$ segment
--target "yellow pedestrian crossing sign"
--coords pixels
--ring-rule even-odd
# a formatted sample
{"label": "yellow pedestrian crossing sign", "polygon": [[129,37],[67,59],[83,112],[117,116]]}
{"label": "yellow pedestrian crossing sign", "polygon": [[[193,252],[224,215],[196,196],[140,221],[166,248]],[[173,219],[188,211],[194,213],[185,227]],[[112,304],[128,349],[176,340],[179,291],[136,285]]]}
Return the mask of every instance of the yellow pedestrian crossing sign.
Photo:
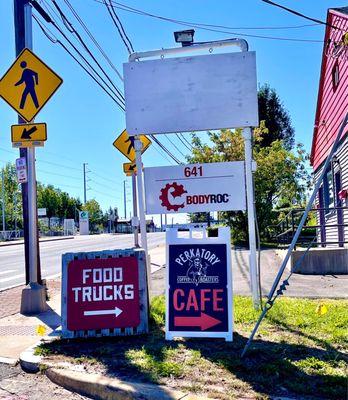
{"label": "yellow pedestrian crossing sign", "polygon": [[[136,156],[135,152],[134,143],[135,137],[133,136],[129,136],[126,130],[124,130],[117,138],[113,143],[114,147],[117,149],[128,158],[131,162],[135,161]],[[146,138],[148,137],[144,135],[139,135],[141,141],[143,146],[142,148],[142,152],[143,154],[152,143],[150,139]]]}
{"label": "yellow pedestrian crossing sign", "polygon": [[123,163],[123,170],[126,175],[127,176],[131,176],[136,173],[136,164],[134,163]]}
{"label": "yellow pedestrian crossing sign", "polygon": [[0,96],[19,114],[28,122],[32,121],[56,91],[63,82],[61,78],[29,49],[24,49],[20,54],[12,65],[0,80]]}
{"label": "yellow pedestrian crossing sign", "polygon": [[26,147],[43,146],[45,141],[47,140],[47,128],[46,123],[36,123],[32,124],[11,125],[11,136],[12,146],[17,148],[22,147],[20,148]]}

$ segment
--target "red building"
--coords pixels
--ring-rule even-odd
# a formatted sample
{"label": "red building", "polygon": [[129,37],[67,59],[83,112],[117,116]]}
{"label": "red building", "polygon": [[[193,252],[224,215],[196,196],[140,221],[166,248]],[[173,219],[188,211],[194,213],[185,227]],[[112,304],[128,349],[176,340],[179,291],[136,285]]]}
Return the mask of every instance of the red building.
{"label": "red building", "polygon": [[[341,123],[348,110],[348,7],[328,9],[323,52],[313,139],[310,159],[314,170],[315,180],[321,174],[323,166],[334,141],[337,136]],[[318,240],[325,245],[342,247],[347,246],[348,240],[348,209],[344,208],[348,206],[348,127],[341,138],[339,147],[328,168],[318,194],[317,205],[319,209],[318,216],[320,227],[318,231]]]}

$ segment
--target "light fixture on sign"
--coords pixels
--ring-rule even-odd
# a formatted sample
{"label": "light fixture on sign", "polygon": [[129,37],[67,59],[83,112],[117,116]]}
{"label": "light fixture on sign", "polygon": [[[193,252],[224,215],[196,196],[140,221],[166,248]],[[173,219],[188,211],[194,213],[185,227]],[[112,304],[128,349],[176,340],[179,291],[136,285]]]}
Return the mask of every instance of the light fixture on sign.
{"label": "light fixture on sign", "polygon": [[189,29],[191,30],[187,30],[174,32],[175,41],[178,43],[181,43],[183,47],[188,46],[189,46],[193,43],[194,39],[194,35],[195,31],[194,29]]}

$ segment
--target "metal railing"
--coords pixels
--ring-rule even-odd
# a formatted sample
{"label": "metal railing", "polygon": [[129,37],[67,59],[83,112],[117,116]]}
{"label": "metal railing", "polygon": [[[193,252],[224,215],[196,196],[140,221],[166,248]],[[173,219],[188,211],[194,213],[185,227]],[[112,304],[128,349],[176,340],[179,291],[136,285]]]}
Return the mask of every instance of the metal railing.
{"label": "metal railing", "polygon": [[[322,208],[318,207],[310,210],[308,217],[297,242],[296,245],[304,245],[313,242],[313,246],[320,247],[325,247],[329,246],[342,247],[348,243],[348,207],[336,207]],[[275,241],[281,245],[290,244],[294,236],[305,208],[295,208],[290,210],[280,222],[276,225],[271,225],[267,227],[268,232],[270,239]]]}

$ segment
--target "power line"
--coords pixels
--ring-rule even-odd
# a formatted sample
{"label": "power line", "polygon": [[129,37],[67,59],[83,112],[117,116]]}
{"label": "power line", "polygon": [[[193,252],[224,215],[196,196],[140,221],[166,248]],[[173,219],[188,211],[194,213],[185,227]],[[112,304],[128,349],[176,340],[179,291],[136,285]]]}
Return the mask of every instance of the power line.
{"label": "power line", "polygon": [[85,50],[97,65],[104,75],[108,80],[115,90],[116,91],[116,95],[122,103],[123,99],[123,95],[120,90],[113,82],[109,75],[108,75],[104,69],[90,50],[84,41],[81,36],[73,26],[71,22],[67,19],[66,15],[63,12],[58,5],[55,0],[52,0],[53,3],[60,15],[62,20],[65,24],[65,25],[71,33],[75,34],[75,35]]}
{"label": "power line", "polygon": [[177,138],[178,138],[185,147],[190,151],[192,150],[192,147],[189,142],[186,141],[186,138],[184,142],[184,138],[181,135],[180,133],[176,133]]}
{"label": "power line", "polygon": [[[256,27],[240,26],[234,27],[222,25],[210,24],[188,21],[180,20],[172,18],[162,16],[150,13],[144,11],[112,0],[111,2],[115,8],[119,8],[119,9],[137,14],[148,16],[153,18],[160,19],[170,22],[177,23],[182,23],[199,26],[206,27],[227,29],[234,30],[277,30],[298,29],[308,27],[318,26],[319,23],[308,24],[285,26],[254,26]],[[102,3],[102,0],[93,0],[98,3]]]}
{"label": "power line", "polygon": [[[145,16],[161,20],[179,25],[203,30],[213,32],[221,33],[231,35],[250,37],[254,38],[263,39],[285,41],[301,42],[316,43],[322,43],[322,40],[308,39],[297,38],[279,37],[259,35],[249,34],[242,32],[235,32],[212,28],[207,27],[202,24],[174,19],[161,16],[149,13],[142,10],[136,9],[114,1],[111,2],[120,9],[124,11]],[[102,2],[99,0],[92,0],[98,3]]]}
{"label": "power line", "polygon": [[109,4],[111,8],[112,13],[121,29],[122,33],[126,40],[129,45],[131,52],[134,52],[134,49],[131,41],[125,30],[123,25],[116,12],[111,0],[109,0]]}
{"label": "power line", "polygon": [[171,153],[156,137],[155,135],[149,134],[150,138],[160,147],[178,164],[182,164],[182,162]]}
{"label": "power line", "polygon": [[[37,15],[33,15],[33,17],[44,34],[53,44],[58,44],[76,61],[79,65],[101,88],[119,107],[123,112],[124,110],[124,106],[120,104],[118,100],[100,83],[97,79],[77,58],[66,46],[63,42],[62,42],[49,31],[47,27],[43,27],[45,26],[40,22],[36,16]],[[93,68],[91,66],[90,69],[92,69],[94,73],[95,72]]]}
{"label": "power line", "polygon": [[185,158],[186,157],[185,154],[182,153],[182,152],[170,138],[169,135],[165,135],[166,138],[173,146],[178,152],[179,153]]}
{"label": "power line", "polygon": [[118,32],[121,39],[126,47],[127,50],[130,55],[132,52],[129,45],[125,39],[123,35],[120,27],[115,18],[110,6],[111,5],[107,3],[106,0],[103,0],[103,3],[106,7],[113,22],[113,23],[117,29]]}
{"label": "power line", "polygon": [[274,2],[270,0],[261,0],[264,2],[273,6],[278,7],[288,12],[298,16],[305,19],[315,22],[318,24],[324,25],[330,27],[334,29],[337,29],[341,31],[343,30],[331,24],[318,19],[313,18],[306,15],[297,11],[284,6]]}
{"label": "power line", "polygon": [[[59,43],[79,64],[103,89],[119,106],[123,111],[126,111],[122,103],[122,108],[115,98],[113,98],[110,94],[100,82],[86,69],[66,47],[63,43],[56,38],[49,35],[45,28],[34,15],[36,21],[39,25],[41,29],[48,39],[53,43]],[[87,60],[67,37],[56,22],[51,18],[53,17],[48,16],[49,22],[53,24],[54,26],[62,35],[79,55],[85,62],[110,90],[112,90],[105,81],[95,70]],[[56,0],[52,0],[58,11],[65,25],[70,32],[76,31],[70,22],[66,17],[55,1]],[[180,163],[180,161],[167,149],[162,144],[157,138],[155,141],[155,143],[172,158],[173,158],[175,162]],[[92,54],[88,48],[88,52],[95,61],[96,59]],[[80,35],[79,36],[80,40],[84,43]],[[121,93],[122,100],[124,100],[123,94]],[[123,32],[125,31],[122,25]],[[98,62],[96,63],[100,66]],[[127,35],[128,40],[130,41]],[[52,33],[48,30],[52,34]]]}
{"label": "power line", "polygon": [[86,25],[82,19],[78,14],[69,1],[70,0],[64,0],[67,5],[70,9],[73,14],[85,31],[98,49],[107,62],[117,75],[121,81],[123,81],[123,77],[116,67],[110,59],[99,43],[95,38]]}

